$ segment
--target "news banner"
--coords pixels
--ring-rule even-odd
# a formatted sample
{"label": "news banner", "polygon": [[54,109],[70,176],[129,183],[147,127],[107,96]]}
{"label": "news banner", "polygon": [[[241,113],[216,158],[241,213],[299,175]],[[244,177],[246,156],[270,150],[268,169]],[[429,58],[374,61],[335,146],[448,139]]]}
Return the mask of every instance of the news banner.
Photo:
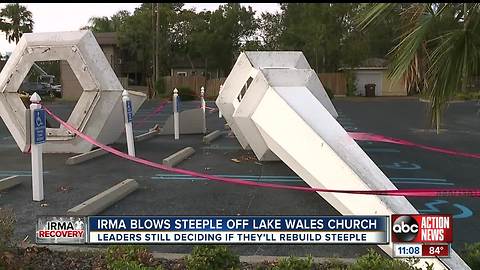
{"label": "news banner", "polygon": [[39,216],[37,220],[36,244],[380,244],[380,245],[393,243],[394,257],[449,257],[452,240],[452,215],[393,215],[389,216],[90,216],[86,217],[76,216]]}

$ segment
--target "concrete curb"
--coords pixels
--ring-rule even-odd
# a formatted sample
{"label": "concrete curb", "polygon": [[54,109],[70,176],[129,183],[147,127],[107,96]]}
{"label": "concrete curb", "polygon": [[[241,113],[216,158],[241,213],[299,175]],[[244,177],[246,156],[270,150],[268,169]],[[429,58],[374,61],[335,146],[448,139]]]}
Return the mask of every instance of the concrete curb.
{"label": "concrete curb", "polygon": [[74,165],[79,164],[98,157],[108,154],[109,153],[105,151],[100,148],[94,150],[68,158],[65,163],[67,165]]}
{"label": "concrete curb", "polygon": [[210,143],[214,140],[218,138],[222,135],[222,132],[220,130],[216,130],[212,132],[203,137],[203,141],[205,144],[209,144]]}
{"label": "concrete curb", "polygon": [[[447,104],[466,103],[464,102],[471,101],[476,101],[474,100],[450,100],[452,101],[448,101]],[[420,98],[418,100],[423,103],[431,103],[431,100]]]}
{"label": "concrete curb", "polygon": [[149,131],[143,134],[138,135],[134,137],[135,142],[138,142],[146,140],[154,137],[159,134],[160,128],[158,124],[156,124],[153,128],[149,129]]}
{"label": "concrete curb", "polygon": [[189,157],[195,153],[195,152],[194,148],[190,147],[187,147],[175,153],[164,159],[163,160],[163,164],[168,166],[172,167],[176,165]]}
{"label": "concrete curb", "polygon": [[0,180],[0,191],[3,191],[9,189],[22,183],[23,179],[18,176],[19,175],[15,175],[13,176],[8,177],[1,179]]}
{"label": "concrete curb", "polygon": [[[33,246],[46,247],[53,251],[63,252],[74,251],[83,251],[88,252],[105,250],[108,246],[97,247],[83,246],[54,245],[42,245],[30,244],[25,246],[29,247]],[[239,256],[241,262],[250,263],[260,263],[266,261],[277,261],[284,258],[288,258],[288,256],[272,256],[250,255],[245,256]],[[152,252],[153,257],[157,259],[161,259],[174,260],[181,259],[190,254],[188,253],[174,253]],[[329,261],[334,260],[348,264],[354,263],[356,260],[356,258],[326,257],[311,257],[315,263],[324,263]],[[308,258],[306,257],[297,257],[300,258]]]}
{"label": "concrete curb", "polygon": [[95,215],[101,212],[122,199],[137,189],[138,189],[139,185],[134,179],[126,179],[120,183],[110,188],[103,192],[98,194],[84,202],[68,210],[66,214],[79,215]]}

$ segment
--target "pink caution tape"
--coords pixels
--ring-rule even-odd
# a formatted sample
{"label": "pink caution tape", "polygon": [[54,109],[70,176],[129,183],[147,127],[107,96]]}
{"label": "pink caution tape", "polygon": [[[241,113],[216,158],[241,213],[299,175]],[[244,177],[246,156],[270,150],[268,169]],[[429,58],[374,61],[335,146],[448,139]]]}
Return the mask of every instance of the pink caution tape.
{"label": "pink caution tape", "polygon": [[148,119],[154,115],[158,114],[158,113],[162,112],[165,107],[170,101],[168,100],[164,100],[160,102],[156,108],[142,119],[140,121],[136,121],[135,123],[138,128],[138,125],[142,126],[142,124],[146,122]]}
{"label": "pink caution tape", "polygon": [[129,156],[129,155],[104,144],[98,142],[89,136],[82,133],[72,126],[61,119],[50,111],[48,108],[44,107],[47,113],[54,119],[70,131],[91,144],[95,145],[103,150],[122,158],[144,165],[158,169],[174,173],[188,175],[205,179],[222,182],[247,186],[281,189],[294,190],[308,192],[321,192],[340,193],[364,195],[406,196],[415,197],[442,197],[446,196],[453,197],[480,197],[480,189],[419,189],[387,190],[342,190],[315,188],[266,183],[261,183],[248,181],[240,179],[220,177],[182,169],[168,167],[151,161],[136,157]]}
{"label": "pink caution tape", "polygon": [[480,159],[480,154],[476,154],[468,153],[436,147],[429,146],[415,143],[405,140],[393,138],[375,134],[359,132],[347,132],[354,140],[361,141],[369,141],[382,142],[396,144],[406,146],[415,147],[427,150],[451,155],[471,158]]}

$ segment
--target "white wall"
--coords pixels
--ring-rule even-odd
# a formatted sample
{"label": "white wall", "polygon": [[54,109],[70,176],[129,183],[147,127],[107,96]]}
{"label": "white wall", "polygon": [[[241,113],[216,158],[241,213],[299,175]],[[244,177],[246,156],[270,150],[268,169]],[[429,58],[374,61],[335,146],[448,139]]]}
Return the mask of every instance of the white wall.
{"label": "white wall", "polygon": [[383,70],[377,71],[379,70],[362,70],[360,71],[355,71],[356,85],[356,92],[363,96],[365,96],[365,84],[376,84],[375,91],[375,95],[377,96],[381,96],[382,94],[383,74]]}

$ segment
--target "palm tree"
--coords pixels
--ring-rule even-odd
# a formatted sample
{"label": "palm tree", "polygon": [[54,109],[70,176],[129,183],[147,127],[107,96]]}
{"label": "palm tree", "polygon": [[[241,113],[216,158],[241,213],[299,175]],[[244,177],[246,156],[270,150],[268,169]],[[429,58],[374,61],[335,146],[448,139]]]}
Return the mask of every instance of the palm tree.
{"label": "palm tree", "polygon": [[390,76],[396,79],[404,78],[408,89],[423,93],[431,100],[430,108],[432,125],[436,125],[437,133],[439,133],[442,114],[449,100],[459,91],[464,91],[468,80],[471,76],[478,75],[478,66],[480,62],[480,3],[441,3],[389,4],[379,3],[371,6],[358,20],[359,26],[363,28],[384,18],[394,12],[400,13],[402,18],[401,33],[398,39],[398,44],[391,50],[392,62]]}
{"label": "palm tree", "polygon": [[90,18],[87,25],[81,28],[81,30],[90,30],[94,32],[116,32],[121,30],[124,25],[126,21],[130,16],[130,12],[126,10],[120,10],[109,18],[105,16],[101,17],[94,17],[96,16]]}
{"label": "palm tree", "polygon": [[24,6],[17,3],[13,4],[7,4],[0,12],[0,31],[5,32],[7,41],[10,42],[14,41],[18,43],[23,33],[27,33],[32,32],[34,23],[32,17],[32,13]]}
{"label": "palm tree", "polygon": [[91,17],[88,22],[90,24],[80,29],[85,30],[90,30],[93,32],[113,32],[114,30],[113,21],[108,17],[105,16],[101,17]]}

